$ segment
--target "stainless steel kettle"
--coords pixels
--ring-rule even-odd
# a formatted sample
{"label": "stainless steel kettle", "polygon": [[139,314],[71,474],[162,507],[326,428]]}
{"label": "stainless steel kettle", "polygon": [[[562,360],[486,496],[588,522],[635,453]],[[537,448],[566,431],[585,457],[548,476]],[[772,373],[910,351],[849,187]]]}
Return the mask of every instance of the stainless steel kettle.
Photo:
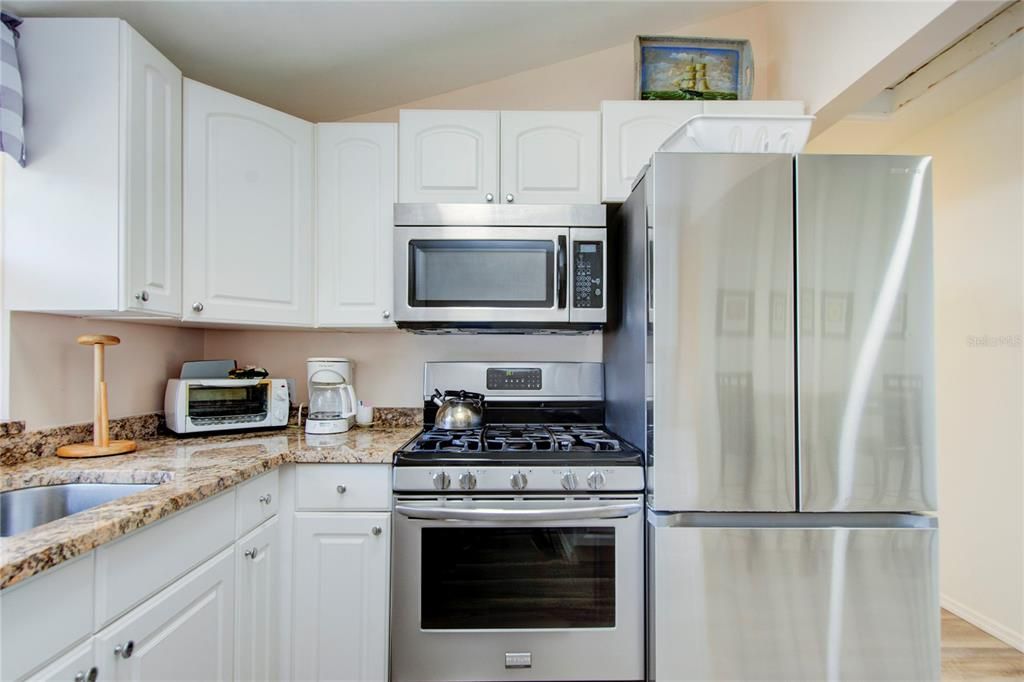
{"label": "stainless steel kettle", "polygon": [[442,393],[436,388],[432,400],[439,408],[435,417],[434,427],[446,430],[460,430],[478,428],[482,425],[483,419],[485,396],[478,393],[460,390],[450,390]]}

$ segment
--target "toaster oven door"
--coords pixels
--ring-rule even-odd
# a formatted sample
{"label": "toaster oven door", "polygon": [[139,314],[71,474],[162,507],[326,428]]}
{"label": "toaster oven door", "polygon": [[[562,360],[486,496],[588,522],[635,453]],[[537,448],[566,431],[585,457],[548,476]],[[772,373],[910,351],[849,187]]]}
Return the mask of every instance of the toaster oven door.
{"label": "toaster oven door", "polygon": [[190,383],[187,388],[187,413],[189,422],[194,426],[200,428],[236,424],[240,426],[261,423],[267,420],[270,404],[271,382],[267,380],[248,382],[241,382],[237,380],[215,380],[208,383]]}
{"label": "toaster oven door", "polygon": [[569,228],[463,227],[397,227],[395,231],[396,321],[427,323],[569,323],[567,299]]}

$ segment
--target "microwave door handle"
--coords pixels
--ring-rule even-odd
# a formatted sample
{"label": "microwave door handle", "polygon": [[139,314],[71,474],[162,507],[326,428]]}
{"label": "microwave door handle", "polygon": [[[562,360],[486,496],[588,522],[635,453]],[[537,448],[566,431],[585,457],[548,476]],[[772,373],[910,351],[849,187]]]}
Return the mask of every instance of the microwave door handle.
{"label": "microwave door handle", "polygon": [[638,503],[556,509],[503,509],[481,508],[425,507],[409,505],[395,504],[395,512],[411,518],[434,520],[505,522],[582,520],[624,518],[640,512],[642,505]]}
{"label": "microwave door handle", "polygon": [[565,235],[559,235],[558,238],[556,285],[558,302],[558,308],[562,309],[566,307],[567,290],[567,274],[566,261],[567,239]]}

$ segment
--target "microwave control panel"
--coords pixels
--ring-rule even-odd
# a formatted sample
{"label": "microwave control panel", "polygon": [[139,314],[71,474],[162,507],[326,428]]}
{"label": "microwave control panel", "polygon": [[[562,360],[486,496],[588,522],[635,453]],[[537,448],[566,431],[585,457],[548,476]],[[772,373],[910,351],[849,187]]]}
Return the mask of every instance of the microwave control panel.
{"label": "microwave control panel", "polygon": [[572,284],[573,298],[573,307],[582,308],[601,309],[604,305],[603,297],[604,283],[603,260],[603,243],[597,242],[578,241],[573,243],[573,264],[574,280]]}

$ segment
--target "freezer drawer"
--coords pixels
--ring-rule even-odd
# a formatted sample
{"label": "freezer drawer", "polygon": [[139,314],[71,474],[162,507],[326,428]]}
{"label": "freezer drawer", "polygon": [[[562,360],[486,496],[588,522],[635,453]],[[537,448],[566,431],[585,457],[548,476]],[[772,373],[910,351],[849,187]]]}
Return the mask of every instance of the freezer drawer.
{"label": "freezer drawer", "polygon": [[931,157],[799,155],[796,164],[798,409],[799,510],[805,511],[935,511],[936,503],[931,178]]}
{"label": "freezer drawer", "polygon": [[939,614],[937,572],[938,531],[933,517],[890,514],[650,514],[649,519],[648,666],[650,679],[659,682],[690,680],[933,680],[939,679]]}

